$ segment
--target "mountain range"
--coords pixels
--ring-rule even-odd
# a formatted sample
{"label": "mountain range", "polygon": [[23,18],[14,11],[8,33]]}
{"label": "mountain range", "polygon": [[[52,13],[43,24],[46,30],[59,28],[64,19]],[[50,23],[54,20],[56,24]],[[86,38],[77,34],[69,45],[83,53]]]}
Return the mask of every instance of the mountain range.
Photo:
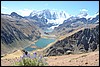
{"label": "mountain range", "polygon": [[79,15],[75,16],[70,15],[64,11],[55,11],[47,9],[46,10],[36,11],[31,12],[29,16],[22,17],[24,16],[19,15],[15,12],[13,12],[9,15],[10,14],[1,14],[1,48],[2,46],[1,51],[2,54],[7,53],[11,51],[13,51],[20,48],[21,49],[22,47],[29,46],[26,44],[29,44],[29,41],[34,41],[40,38],[41,38],[41,33],[45,31],[46,30],[51,30],[52,28],[53,32],[50,33],[53,33],[54,32],[54,34],[58,35],[59,31],[62,35],[63,31],[62,33],[63,29],[65,32],[67,28],[75,28],[82,25],[87,24],[98,24],[99,22],[99,12],[97,12],[94,16],[90,16],[85,12],[81,12]]}
{"label": "mountain range", "polygon": [[93,16],[90,17],[86,14],[88,13],[82,13],[77,16],[72,16],[69,18],[65,20],[64,21],[64,22],[57,27],[55,27],[52,33],[58,33],[63,31],[67,31],[68,33],[69,29],[68,31],[69,27],[71,31],[74,27],[75,28],[83,26],[88,26],[88,24],[99,24],[99,13],[98,12]]}
{"label": "mountain range", "polygon": [[[81,12],[76,16],[70,15],[64,11],[57,11],[46,9],[47,10],[35,11],[31,12],[29,16],[30,18],[34,17],[40,18],[43,19],[43,18],[47,21],[45,21],[47,24],[50,23],[54,24],[59,25],[66,22],[67,24],[67,22],[71,22],[74,21],[72,22],[77,22],[79,20],[85,23],[85,22],[90,23],[98,23],[99,19],[98,21],[99,17],[99,13],[98,11],[95,15],[94,13],[94,16],[89,16],[87,12]],[[34,19],[35,18],[33,18],[33,19]],[[71,21],[71,20],[72,20],[73,21]],[[77,21],[75,21],[75,20],[76,20]]]}
{"label": "mountain range", "polygon": [[18,13],[13,12],[12,11],[11,16],[14,16],[18,18],[19,16],[19,20],[21,18],[25,18],[29,20],[35,20],[39,22],[35,22],[36,25],[44,30],[53,29],[56,27],[60,26],[65,23],[69,23],[68,24],[70,23],[69,27],[70,26],[74,27],[82,24],[90,23],[88,24],[93,23],[98,23],[99,21],[99,12],[98,12],[92,16],[91,16],[86,12],[82,11],[77,15],[75,16],[71,15],[64,11],[59,11],[46,9],[44,10],[33,10],[30,14],[29,16],[21,17],[23,16],[16,14]]}

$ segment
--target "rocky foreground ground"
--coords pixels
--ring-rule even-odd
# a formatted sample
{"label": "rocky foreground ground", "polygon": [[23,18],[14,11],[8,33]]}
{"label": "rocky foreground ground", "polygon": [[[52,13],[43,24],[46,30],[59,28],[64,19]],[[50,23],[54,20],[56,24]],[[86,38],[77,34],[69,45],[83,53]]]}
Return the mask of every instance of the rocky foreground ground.
{"label": "rocky foreground ground", "polygon": [[[54,56],[44,57],[46,58],[46,62],[50,65],[48,66],[99,66],[99,51],[94,51],[96,52],[92,52],[81,54],[76,54],[72,55],[74,54],[66,55],[58,56]],[[1,66],[12,66],[12,65],[14,62],[20,60],[18,58],[21,54],[20,50],[19,53],[20,55],[19,56],[15,55],[11,55],[11,53],[9,57],[9,55],[3,58],[1,58]],[[17,54],[15,53],[13,53],[13,54]],[[18,54],[18,51],[17,53]]]}
{"label": "rocky foreground ground", "polygon": [[79,54],[71,55],[73,54],[68,55],[58,56],[52,56],[47,58],[47,63],[51,66],[99,66],[99,51],[95,51],[97,52],[83,53],[85,54]]}

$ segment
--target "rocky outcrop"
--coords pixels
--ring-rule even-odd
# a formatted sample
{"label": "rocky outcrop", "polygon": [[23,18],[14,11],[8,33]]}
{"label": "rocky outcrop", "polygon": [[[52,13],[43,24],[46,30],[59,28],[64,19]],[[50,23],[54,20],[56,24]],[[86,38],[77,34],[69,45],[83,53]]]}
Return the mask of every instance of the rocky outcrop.
{"label": "rocky outcrop", "polygon": [[25,18],[21,16],[14,12],[13,11],[10,15],[11,17],[20,18],[18,19]]}
{"label": "rocky outcrop", "polygon": [[16,14],[18,13],[13,13],[15,12],[11,13],[11,15],[9,15],[1,14],[1,48],[2,46],[1,50],[1,54],[7,53],[16,49],[25,48],[23,47],[28,46],[29,42],[29,41],[33,41],[39,39],[40,38],[40,34],[41,34],[39,31],[38,27],[34,24],[34,21],[29,22],[31,21],[29,20],[28,20],[19,15]]}
{"label": "rocky outcrop", "polygon": [[68,37],[67,37],[64,39],[58,41],[54,44],[52,44],[54,45],[45,50],[46,55],[44,56],[51,56],[60,55],[74,53],[86,52],[90,52],[93,51],[98,50],[99,46],[99,25],[97,26],[96,27],[91,29],[87,28],[83,30],[81,30],[78,32]]}

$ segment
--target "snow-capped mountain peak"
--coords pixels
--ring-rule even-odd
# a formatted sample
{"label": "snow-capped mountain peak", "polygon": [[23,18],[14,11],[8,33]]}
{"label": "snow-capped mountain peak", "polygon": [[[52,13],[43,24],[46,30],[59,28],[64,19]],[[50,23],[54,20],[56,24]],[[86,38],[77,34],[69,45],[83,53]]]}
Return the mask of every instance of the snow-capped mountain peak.
{"label": "snow-capped mountain peak", "polygon": [[99,12],[97,12],[97,13],[90,17],[95,18],[98,14],[99,16]]}
{"label": "snow-capped mountain peak", "polygon": [[33,11],[30,15],[30,17],[32,17],[36,15],[38,17],[45,17],[43,18],[47,19],[48,22],[47,23],[61,24],[62,24],[64,20],[70,17],[70,15],[64,11],[58,11],[46,9],[45,10],[37,11]]}
{"label": "snow-capped mountain peak", "polygon": [[[82,11],[77,15],[75,16],[71,15],[64,11],[60,11],[54,10],[44,9],[46,10],[35,10],[32,12],[31,12],[29,17],[33,17],[33,20],[35,17],[36,20],[41,21],[44,23],[45,23],[50,26],[47,28],[53,28],[59,26],[61,24],[68,22],[68,23],[73,22],[74,22],[75,19],[77,21],[75,22],[80,21],[86,23],[86,21],[89,21],[90,24],[91,22],[93,23],[100,20],[98,20],[99,13],[98,11],[95,15],[91,16],[86,12],[88,11]],[[94,19],[95,18],[97,19]],[[92,21],[92,20],[93,20],[94,21]],[[53,25],[50,25],[51,24]]]}
{"label": "snow-capped mountain peak", "polygon": [[83,11],[81,11],[77,16],[81,18],[86,17],[88,15],[87,12]]}

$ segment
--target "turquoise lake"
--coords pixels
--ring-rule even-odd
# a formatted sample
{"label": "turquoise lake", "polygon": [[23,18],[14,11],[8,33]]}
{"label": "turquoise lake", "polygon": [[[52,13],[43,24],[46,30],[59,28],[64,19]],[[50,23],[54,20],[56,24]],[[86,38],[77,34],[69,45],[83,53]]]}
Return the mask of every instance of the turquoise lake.
{"label": "turquoise lake", "polygon": [[36,50],[36,48],[32,48],[30,47],[35,45],[39,48],[43,48],[47,46],[49,44],[55,41],[55,39],[50,39],[44,38],[40,38],[36,43],[29,46],[24,49],[27,51],[31,51]]}

